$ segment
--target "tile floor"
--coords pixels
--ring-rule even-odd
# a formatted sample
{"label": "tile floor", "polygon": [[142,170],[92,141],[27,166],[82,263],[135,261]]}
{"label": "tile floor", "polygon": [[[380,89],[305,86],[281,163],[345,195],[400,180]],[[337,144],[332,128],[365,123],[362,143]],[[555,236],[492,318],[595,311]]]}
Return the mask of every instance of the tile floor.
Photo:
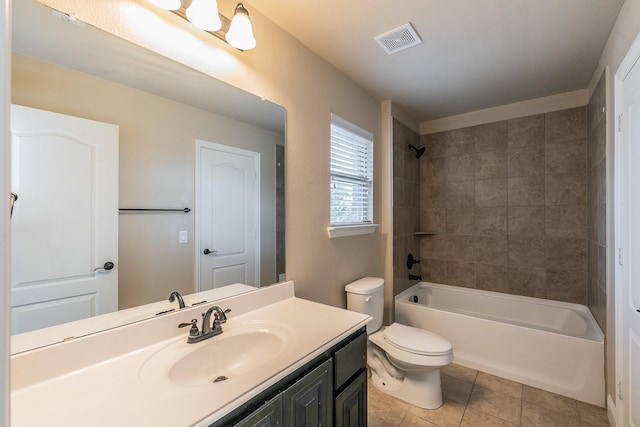
{"label": "tile floor", "polygon": [[370,382],[368,390],[368,427],[394,427],[431,426],[489,427],[518,426],[541,427],[609,427],[605,409],[588,404],[458,365],[452,364],[442,370],[442,383],[444,404],[436,410],[426,410],[416,407],[387,395],[378,390]]}

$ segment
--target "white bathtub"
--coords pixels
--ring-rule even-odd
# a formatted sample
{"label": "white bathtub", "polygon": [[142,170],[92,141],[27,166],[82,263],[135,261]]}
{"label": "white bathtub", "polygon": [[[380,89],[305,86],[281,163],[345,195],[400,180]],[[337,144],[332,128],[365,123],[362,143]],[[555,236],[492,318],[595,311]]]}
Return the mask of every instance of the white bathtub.
{"label": "white bathtub", "polygon": [[454,351],[455,363],[599,406],[605,407],[604,350],[604,337],[588,308],[581,305],[431,283],[421,282],[395,297],[395,321],[434,332],[451,341]]}

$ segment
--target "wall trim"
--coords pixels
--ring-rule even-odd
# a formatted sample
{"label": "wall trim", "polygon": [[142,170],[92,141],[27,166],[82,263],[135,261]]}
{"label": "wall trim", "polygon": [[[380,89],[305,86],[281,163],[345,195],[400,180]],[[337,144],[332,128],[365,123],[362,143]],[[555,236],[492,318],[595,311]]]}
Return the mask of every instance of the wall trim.
{"label": "wall trim", "polygon": [[462,128],[516,118],[557,111],[572,108],[586,106],[589,100],[589,89],[581,89],[574,91],[500,106],[498,106],[420,123],[419,128],[419,134],[423,135]]}
{"label": "wall trim", "polygon": [[396,104],[391,101],[384,101],[389,102],[390,106],[390,111],[392,119],[396,119],[415,132],[419,134],[419,123],[408,113]]}
{"label": "wall trim", "polygon": [[607,395],[607,400],[606,404],[607,410],[607,417],[609,422],[612,427],[616,427],[617,425],[616,412],[616,406],[611,395]]}
{"label": "wall trim", "polygon": [[[1,311],[0,320],[0,427],[10,427],[10,300],[10,226],[9,209],[3,204],[3,209],[0,210],[0,232],[0,305]],[[8,200],[10,189],[10,122],[9,117],[11,84],[10,80],[11,70],[11,0],[0,0],[0,122],[0,163],[2,167],[0,174],[0,194],[3,201]]]}

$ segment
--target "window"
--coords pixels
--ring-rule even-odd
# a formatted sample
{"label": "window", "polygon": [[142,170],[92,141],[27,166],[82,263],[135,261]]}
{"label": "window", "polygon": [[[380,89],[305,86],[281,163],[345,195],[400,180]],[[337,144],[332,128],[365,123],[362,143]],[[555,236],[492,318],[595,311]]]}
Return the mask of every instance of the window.
{"label": "window", "polygon": [[330,165],[331,170],[330,207],[330,226],[341,226],[371,224],[373,219],[373,135],[366,131],[339,117],[331,115],[331,142]]}

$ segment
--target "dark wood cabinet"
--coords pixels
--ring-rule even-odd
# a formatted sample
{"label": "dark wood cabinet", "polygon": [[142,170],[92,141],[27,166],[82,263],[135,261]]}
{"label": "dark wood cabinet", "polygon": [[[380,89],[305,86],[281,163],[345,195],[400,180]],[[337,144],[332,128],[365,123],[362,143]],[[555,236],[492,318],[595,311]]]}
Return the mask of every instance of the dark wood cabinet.
{"label": "dark wood cabinet", "polygon": [[343,391],[336,396],[335,401],[335,427],[361,427],[367,425],[367,371],[363,370],[356,378],[351,381]]}
{"label": "dark wood cabinet", "polygon": [[273,427],[282,426],[282,418],[283,414],[282,401],[282,395],[278,394],[272,399],[256,410],[244,418],[244,419],[235,425],[238,427]]}
{"label": "dark wood cabinet", "polygon": [[367,336],[364,327],[329,350],[323,353],[295,372],[282,379],[211,425],[210,427],[232,426],[251,427],[303,427],[334,426],[365,427],[367,423],[367,386],[366,353]]}
{"label": "dark wood cabinet", "polygon": [[301,427],[330,426],[333,419],[333,360],[329,359],[287,389],[283,393],[284,427]]}

